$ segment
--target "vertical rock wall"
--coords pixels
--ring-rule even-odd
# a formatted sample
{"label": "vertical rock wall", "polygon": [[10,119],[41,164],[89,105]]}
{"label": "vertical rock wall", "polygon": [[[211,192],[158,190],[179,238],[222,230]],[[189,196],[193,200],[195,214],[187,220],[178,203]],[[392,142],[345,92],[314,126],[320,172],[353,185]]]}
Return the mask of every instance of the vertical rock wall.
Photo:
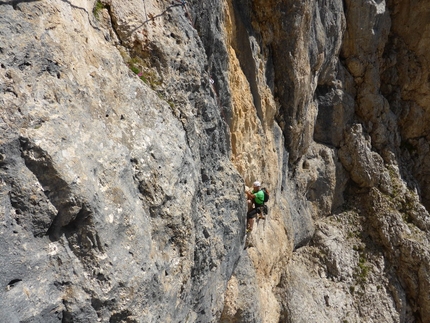
{"label": "vertical rock wall", "polygon": [[1,223],[1,318],[9,322],[157,322],[214,321],[222,314],[224,290],[243,249],[244,221],[243,181],[229,160],[230,141],[206,69],[208,64],[201,41],[183,6],[141,1],[95,3],[91,1],[69,2],[64,1],[36,2],[1,2],[1,52]]}
{"label": "vertical rock wall", "polygon": [[[227,41],[231,69],[230,86],[235,120],[231,123],[233,162],[248,184],[255,178],[268,177],[280,198],[275,201],[268,222],[259,224],[247,253],[255,268],[255,283],[242,288],[240,282],[246,280],[243,269],[237,271],[230,282],[228,298],[223,317],[224,322],[310,322],[381,321],[428,322],[427,293],[423,292],[427,286],[428,228],[428,213],[420,202],[426,205],[424,165],[420,160],[426,153],[425,139],[407,140],[405,130],[425,134],[425,108],[411,110],[408,106],[424,105],[426,81],[420,82],[427,75],[426,60],[418,44],[425,44],[426,26],[423,35],[414,39],[409,25],[425,26],[430,22],[420,14],[420,23],[410,22],[416,16],[409,15],[412,4],[368,1],[291,2],[283,1],[233,1],[226,6]],[[406,87],[397,77],[413,63],[403,57],[405,52],[415,60],[412,67],[417,75],[412,83],[415,96],[406,104]],[[276,128],[282,131],[284,152],[276,148],[278,164],[265,144],[280,131],[264,126],[273,120]],[[287,252],[273,229],[278,224],[291,230],[286,236],[295,248],[307,245],[291,254]],[[266,168],[267,163],[281,165],[280,157],[288,159],[279,177],[279,165],[273,171]],[[249,158],[249,154],[264,154],[264,160]],[[262,308],[251,305],[248,299],[254,299]],[[279,266],[266,266],[271,260],[276,260]],[[401,50],[392,45],[407,42]],[[286,265],[276,257],[289,259]],[[421,12],[427,12],[424,5],[420,4]],[[247,267],[246,255],[241,266]],[[285,211],[285,207],[292,209],[298,213]],[[409,33],[400,30],[404,24]],[[264,247],[269,240],[270,250]],[[275,244],[269,239],[277,237]],[[278,301],[274,307],[273,297]]]}
{"label": "vertical rock wall", "polygon": [[[422,1],[294,1],[275,0],[141,1],[4,1],[0,2],[0,256],[0,318],[13,322],[429,322],[429,228],[427,175],[428,133],[428,5]],[[253,232],[245,236],[246,204],[243,190],[258,179],[271,191],[268,218],[256,222]]]}

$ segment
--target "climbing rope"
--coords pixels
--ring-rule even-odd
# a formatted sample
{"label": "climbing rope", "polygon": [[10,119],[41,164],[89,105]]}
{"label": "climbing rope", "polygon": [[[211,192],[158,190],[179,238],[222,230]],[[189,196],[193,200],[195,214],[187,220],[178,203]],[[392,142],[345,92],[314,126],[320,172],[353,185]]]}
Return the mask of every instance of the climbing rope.
{"label": "climbing rope", "polygon": [[191,19],[191,16],[188,10],[187,4],[185,0],[177,0],[175,1],[180,2],[183,7],[183,8],[186,12],[186,14],[189,20],[192,27],[194,28],[194,25]]}
{"label": "climbing rope", "polygon": [[146,9],[145,0],[142,0],[144,5],[145,17],[147,18],[142,24],[139,28],[145,24],[151,21],[156,20],[154,19],[163,16],[166,12],[175,7],[183,7],[184,11],[185,10],[188,17],[190,21],[190,23],[194,28],[192,21],[191,22],[191,17],[188,10],[185,0],[174,0],[176,1],[176,5],[175,3],[169,6],[163,11],[159,14],[157,15],[147,14]]}

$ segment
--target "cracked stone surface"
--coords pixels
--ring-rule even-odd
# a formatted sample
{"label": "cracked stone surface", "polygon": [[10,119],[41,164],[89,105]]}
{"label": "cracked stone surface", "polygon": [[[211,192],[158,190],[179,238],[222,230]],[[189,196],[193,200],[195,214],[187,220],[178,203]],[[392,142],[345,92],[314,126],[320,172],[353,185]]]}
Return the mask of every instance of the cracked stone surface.
{"label": "cracked stone surface", "polygon": [[[429,284],[429,147],[429,4],[423,1],[321,1],[249,0],[168,1],[148,0],[4,1],[0,1],[0,316],[6,323],[31,322],[226,322],[268,323],[275,322],[430,322]],[[258,179],[271,192],[266,220],[257,220],[252,233],[245,235],[246,205],[244,190]]]}

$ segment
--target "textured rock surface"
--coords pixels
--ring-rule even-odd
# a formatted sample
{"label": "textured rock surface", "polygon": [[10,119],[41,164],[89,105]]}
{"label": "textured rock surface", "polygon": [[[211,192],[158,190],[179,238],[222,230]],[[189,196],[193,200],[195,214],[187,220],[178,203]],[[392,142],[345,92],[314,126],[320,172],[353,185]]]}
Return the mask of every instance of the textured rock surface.
{"label": "textured rock surface", "polygon": [[[204,51],[181,7],[172,8],[175,18],[167,36],[163,35],[167,28],[150,28],[154,40],[148,40],[132,31],[132,21],[145,21],[143,12],[114,2],[100,12],[100,21],[95,20],[91,1],[75,5],[62,1],[50,3],[40,2],[2,5],[2,105],[2,209],[2,286],[9,289],[2,297],[2,317],[9,314],[11,323],[26,320],[74,322],[175,321],[197,320],[212,321],[222,310],[224,289],[239,258],[244,231],[242,181],[229,162],[226,132],[215,101],[211,96],[207,75],[202,74],[205,61]],[[141,49],[149,51],[159,70],[147,80],[157,85],[158,93],[133,74],[121,54],[131,56],[129,64],[146,63],[133,58]],[[116,28],[110,30],[101,27],[110,23]]]}
{"label": "textured rock surface", "polygon": [[[366,0],[328,1],[240,0],[176,1],[142,0],[64,1],[5,1],[0,1],[0,318],[10,322],[430,322],[429,184],[429,46],[430,5],[424,1]],[[271,192],[267,219],[257,221],[251,234],[245,235],[246,203],[243,190],[258,178]]]}

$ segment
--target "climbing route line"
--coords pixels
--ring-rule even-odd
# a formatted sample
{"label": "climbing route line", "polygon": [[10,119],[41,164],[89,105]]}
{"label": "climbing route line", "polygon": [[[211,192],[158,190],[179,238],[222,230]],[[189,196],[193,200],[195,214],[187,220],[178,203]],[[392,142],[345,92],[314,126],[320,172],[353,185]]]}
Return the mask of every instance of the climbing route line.
{"label": "climbing route line", "polygon": [[209,72],[208,74],[210,88],[214,94],[216,103],[219,109],[221,115],[225,123],[226,122],[227,124],[227,118],[224,110],[222,107],[221,100],[219,96],[218,92],[215,85],[216,85],[214,80],[211,74]]}
{"label": "climbing route line", "polygon": [[135,28],[135,30],[150,22],[155,20],[157,18],[162,16],[171,9],[175,7],[183,7],[190,21],[191,25],[193,25],[191,19],[188,9],[186,5],[186,1],[182,0],[175,0],[177,3],[169,6],[163,11],[159,14],[155,15],[150,14],[152,13],[147,14],[146,9],[145,0],[141,0],[143,1],[145,15],[147,19],[143,22],[142,23],[139,27]]}

